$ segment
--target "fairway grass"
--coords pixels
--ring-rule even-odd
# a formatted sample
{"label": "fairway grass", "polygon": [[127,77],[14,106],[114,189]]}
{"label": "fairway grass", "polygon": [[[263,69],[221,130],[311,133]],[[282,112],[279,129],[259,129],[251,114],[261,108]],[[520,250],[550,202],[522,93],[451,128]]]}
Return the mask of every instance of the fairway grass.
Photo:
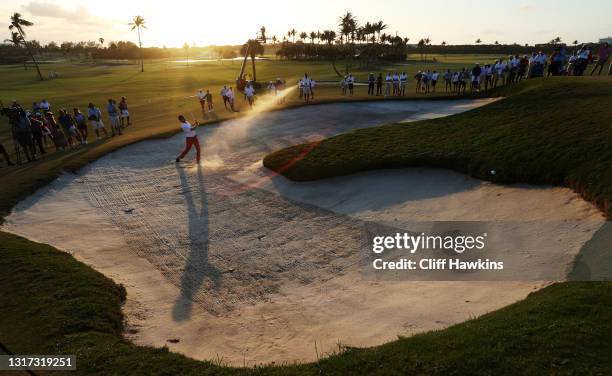
{"label": "fairway grass", "polygon": [[[612,340],[612,283],[567,282],[547,287],[508,307],[449,328],[397,340],[371,349],[339,348],[339,353],[314,363],[299,365],[272,365],[253,368],[224,368],[222,353],[216,362],[201,362],[161,349],[137,346],[123,339],[121,306],[126,291],[101,274],[52,247],[0,231],[0,342],[16,353],[77,354],[77,374],[130,375],[146,374],[155,375],[305,375],[506,374],[612,374]],[[286,165],[306,146],[297,146],[266,157],[266,166],[278,169],[295,180],[309,180],[375,168],[418,165],[456,169],[481,178],[502,182],[552,183],[571,186],[588,199],[595,202],[611,217],[609,200],[612,196],[610,80],[583,78],[533,80],[514,89],[500,89],[496,94],[509,98],[474,111],[442,119],[356,131],[324,141],[295,164]],[[197,90],[231,82],[239,64],[223,66],[212,81],[197,78],[212,72],[205,67],[167,68],[173,76],[163,76],[164,62],[157,67],[145,65],[145,75],[137,75],[133,66],[85,67],[91,78],[83,78],[81,66],[68,66],[59,72],[67,78],[61,82],[36,82],[32,71],[17,72],[17,68],[0,68],[1,77],[7,76],[6,69],[16,69],[0,92],[1,98],[15,98],[26,104],[45,96],[56,106],[84,105],[91,98],[101,105],[106,97],[128,96],[136,124],[122,137],[96,143],[73,152],[53,153],[42,161],[0,170],[0,217],[6,215],[15,203],[55,178],[64,170],[75,170],[115,149],[151,137],[166,137],[176,132],[175,116],[178,111],[197,113],[197,100],[185,98]],[[275,61],[261,65],[261,77],[298,78],[304,68],[316,73],[318,64],[296,62],[286,66]],[[338,100],[337,88],[321,93],[321,100]],[[320,78],[331,77],[328,63],[320,63]],[[493,178],[486,174],[492,169],[499,171]],[[7,139],[6,127],[2,127],[2,141]],[[287,70],[279,73],[275,63]],[[435,136],[443,130],[447,137]],[[299,104],[292,98],[287,105]]]}

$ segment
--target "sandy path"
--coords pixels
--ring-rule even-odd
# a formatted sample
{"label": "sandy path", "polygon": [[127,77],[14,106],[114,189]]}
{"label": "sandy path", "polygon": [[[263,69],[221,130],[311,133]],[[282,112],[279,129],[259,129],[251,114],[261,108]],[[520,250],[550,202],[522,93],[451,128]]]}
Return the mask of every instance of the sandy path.
{"label": "sandy path", "polygon": [[[140,344],[163,346],[199,359],[221,359],[234,365],[315,360],[315,341],[319,354],[333,352],[339,343],[357,346],[376,345],[403,335],[447,326],[515,302],[547,282],[512,281],[500,282],[376,282],[363,279],[359,269],[360,252],[369,246],[367,235],[374,225],[403,229],[417,221],[493,220],[506,230],[516,232],[526,247],[539,250],[537,255],[516,255],[516,265],[542,271],[553,280],[563,279],[581,247],[605,221],[599,212],[568,189],[548,187],[496,186],[443,170],[413,169],[373,172],[317,182],[297,184],[271,175],[261,165],[261,158],[269,151],[299,142],[391,121],[406,121],[452,114],[486,102],[440,101],[432,102],[387,102],[316,106],[251,116],[198,131],[204,142],[204,167],[171,163],[183,141],[182,136],[138,143],[106,156],[83,169],[77,176],[65,175],[19,204],[8,218],[4,229],[65,250],[127,287],[127,336]],[[517,240],[508,238],[508,251]]]}

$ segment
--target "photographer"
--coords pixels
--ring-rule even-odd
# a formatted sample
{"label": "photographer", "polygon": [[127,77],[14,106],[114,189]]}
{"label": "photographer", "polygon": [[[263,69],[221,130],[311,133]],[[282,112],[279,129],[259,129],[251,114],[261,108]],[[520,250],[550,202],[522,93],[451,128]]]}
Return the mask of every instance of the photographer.
{"label": "photographer", "polygon": [[0,114],[8,117],[14,142],[22,148],[28,161],[36,160],[35,152],[31,130],[30,122],[24,110],[14,101],[11,107],[4,107],[0,105]]}

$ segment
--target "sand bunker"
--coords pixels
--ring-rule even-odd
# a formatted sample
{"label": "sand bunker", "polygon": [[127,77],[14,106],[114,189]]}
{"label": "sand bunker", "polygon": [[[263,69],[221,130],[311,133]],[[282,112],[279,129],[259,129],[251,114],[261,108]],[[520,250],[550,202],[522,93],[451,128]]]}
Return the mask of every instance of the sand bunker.
{"label": "sand bunker", "polygon": [[339,345],[370,346],[422,331],[441,328],[510,304],[548,283],[540,281],[472,282],[375,282],[361,278],[358,254],[366,247],[368,226],[378,224],[399,228],[414,220],[480,220],[504,222],[531,221],[522,237],[528,246],[543,247],[541,258],[520,260],[564,279],[578,251],[605,220],[598,210],[568,189],[549,187],[497,186],[445,170],[411,169],[373,172],[309,183],[292,183],[263,169],[260,161],[271,150],[355,129],[393,121],[408,121],[452,114],[488,103],[484,101],[384,102],[322,105],[251,116],[198,130],[205,148],[203,168],[188,164],[175,165],[172,161],[184,142],[180,135],[167,140],[146,141],[126,147],[95,162],[75,175],[65,175],[16,206],[3,229],[63,249],[126,287],[129,299],[124,309],[127,319],[126,336],[139,344],[163,346],[195,358],[220,360],[235,365],[275,362],[312,361],[318,356],[335,351]]}

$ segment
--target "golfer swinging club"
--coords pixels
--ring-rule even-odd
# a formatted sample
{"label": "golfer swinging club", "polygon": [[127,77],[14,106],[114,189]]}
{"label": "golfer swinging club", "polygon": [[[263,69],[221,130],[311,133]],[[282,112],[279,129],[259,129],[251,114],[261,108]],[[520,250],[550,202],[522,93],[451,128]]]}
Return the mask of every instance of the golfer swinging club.
{"label": "golfer swinging club", "polygon": [[200,161],[200,147],[196,132],[195,130],[199,124],[195,119],[194,121],[194,125],[190,124],[183,115],[179,115],[178,119],[181,124],[181,128],[186,136],[186,140],[185,147],[181,153],[176,159],[177,163],[189,152],[192,146],[195,146],[196,152],[196,160],[199,165]]}

